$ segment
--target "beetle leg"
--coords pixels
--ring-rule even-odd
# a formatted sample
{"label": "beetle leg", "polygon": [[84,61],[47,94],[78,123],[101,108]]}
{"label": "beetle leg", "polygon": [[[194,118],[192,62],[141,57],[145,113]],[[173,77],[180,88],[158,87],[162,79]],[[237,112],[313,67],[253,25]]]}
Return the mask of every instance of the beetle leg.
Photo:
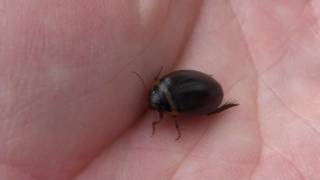
{"label": "beetle leg", "polygon": [[155,120],[157,121],[152,122],[152,137],[155,133],[156,125],[162,121],[163,117],[163,112],[159,111],[158,114],[159,112],[159,119]]}
{"label": "beetle leg", "polygon": [[176,140],[179,140],[181,137],[181,131],[177,120],[175,118],[174,122],[175,120],[175,125],[177,132],[178,136],[177,136]]}
{"label": "beetle leg", "polygon": [[225,110],[235,106],[236,106],[240,105],[236,103],[228,103],[228,102],[224,104],[215,110],[215,111],[208,113],[208,115],[215,113],[219,113]]}

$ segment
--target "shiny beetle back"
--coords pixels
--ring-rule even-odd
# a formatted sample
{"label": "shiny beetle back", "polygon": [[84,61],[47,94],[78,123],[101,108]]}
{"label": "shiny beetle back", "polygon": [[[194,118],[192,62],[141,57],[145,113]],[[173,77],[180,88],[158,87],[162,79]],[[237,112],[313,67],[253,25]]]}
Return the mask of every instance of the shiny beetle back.
{"label": "shiny beetle back", "polygon": [[[226,103],[221,105],[224,95],[223,90],[220,84],[214,79],[210,76],[204,73],[198,71],[190,70],[179,70],[170,73],[158,79],[152,88],[149,95],[149,103],[151,107],[159,112],[160,116],[160,120],[156,121],[152,123],[153,131],[153,135],[155,131],[155,127],[161,120],[164,112],[168,112],[175,116],[181,113],[186,114],[205,115],[209,115],[213,113],[217,113],[238,105],[239,104],[233,103]],[[178,132],[178,136],[177,139],[179,139],[181,135],[179,127],[177,120],[175,121],[176,128]]]}
{"label": "shiny beetle back", "polygon": [[215,80],[211,77],[201,72],[192,70],[178,70],[163,76],[160,80],[152,89],[150,95],[150,106],[159,111],[168,112],[177,111],[175,112],[182,113],[207,114],[215,111],[221,103],[223,98],[223,91],[221,85]]}

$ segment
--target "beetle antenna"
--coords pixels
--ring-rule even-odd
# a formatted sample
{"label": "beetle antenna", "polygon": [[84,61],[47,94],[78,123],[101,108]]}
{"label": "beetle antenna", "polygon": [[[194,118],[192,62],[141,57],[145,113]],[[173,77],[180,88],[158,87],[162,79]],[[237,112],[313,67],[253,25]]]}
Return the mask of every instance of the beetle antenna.
{"label": "beetle antenna", "polygon": [[146,91],[148,91],[146,84],[142,77],[141,78],[140,74],[134,71],[131,72],[136,75],[141,81]]}
{"label": "beetle antenna", "polygon": [[158,73],[157,74],[154,79],[157,80],[158,80],[160,76],[163,69],[163,67],[162,65]]}

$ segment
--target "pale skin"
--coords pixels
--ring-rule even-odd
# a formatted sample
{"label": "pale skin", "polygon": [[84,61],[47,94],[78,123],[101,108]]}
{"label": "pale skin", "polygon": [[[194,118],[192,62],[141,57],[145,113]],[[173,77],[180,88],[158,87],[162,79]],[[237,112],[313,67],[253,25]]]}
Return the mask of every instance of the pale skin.
{"label": "pale skin", "polygon": [[[262,0],[207,0],[121,1],[117,0],[99,1],[0,0],[0,177],[7,180],[106,180],[200,180],[249,180],[285,180],[320,179],[320,93],[320,25],[320,0],[292,0],[288,1]],[[182,136],[177,142],[173,118],[166,113],[153,137],[151,123],[157,118],[157,112],[150,110],[147,103],[147,94],[140,80],[130,72],[136,71],[143,77],[147,86],[151,86],[154,78],[162,65],[165,73],[177,69],[194,69],[210,74],[222,84],[225,92],[225,101],[237,101],[240,105],[211,116],[191,117],[178,116]]]}

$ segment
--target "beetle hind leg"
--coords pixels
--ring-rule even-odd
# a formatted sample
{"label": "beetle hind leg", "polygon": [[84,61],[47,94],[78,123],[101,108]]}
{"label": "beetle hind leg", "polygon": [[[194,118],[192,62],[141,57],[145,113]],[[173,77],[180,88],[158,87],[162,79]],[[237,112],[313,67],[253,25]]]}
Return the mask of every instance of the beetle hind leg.
{"label": "beetle hind leg", "polygon": [[210,115],[214,113],[219,113],[232,107],[234,107],[240,105],[236,103],[232,103],[228,102],[224,104],[216,109],[215,111],[208,113],[208,115]]}

